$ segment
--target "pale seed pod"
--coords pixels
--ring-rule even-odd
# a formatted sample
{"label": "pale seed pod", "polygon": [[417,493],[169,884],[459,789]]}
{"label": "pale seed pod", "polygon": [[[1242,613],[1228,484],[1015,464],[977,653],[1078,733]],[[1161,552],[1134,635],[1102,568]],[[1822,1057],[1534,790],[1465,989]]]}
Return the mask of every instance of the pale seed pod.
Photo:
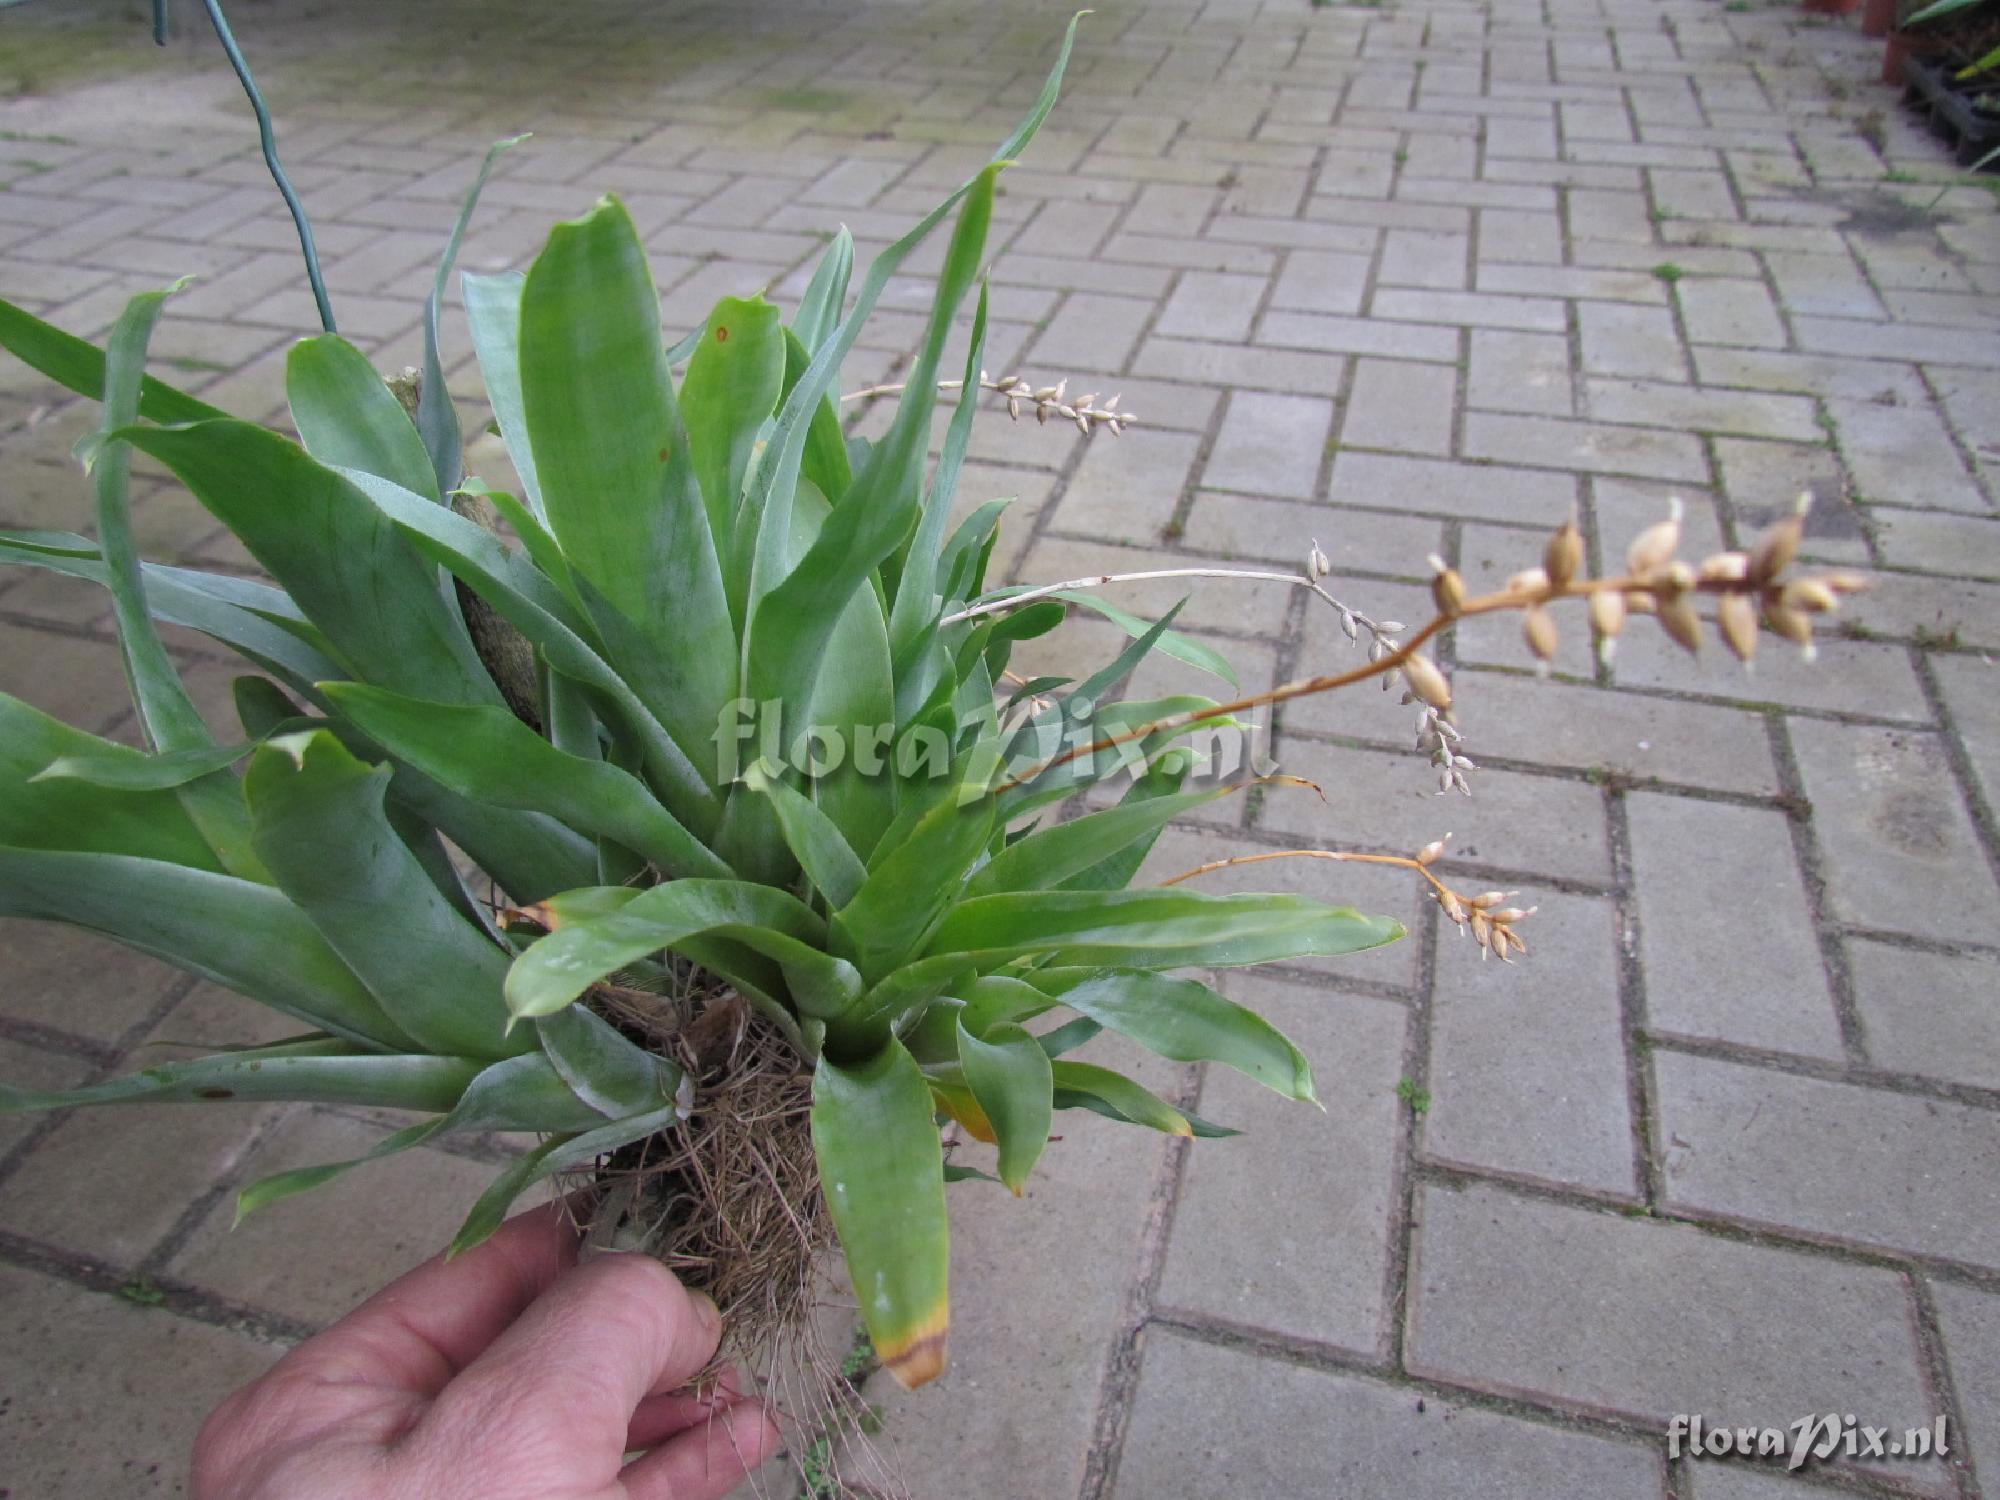
{"label": "pale seed pod", "polygon": [[1436,898],[1445,915],[1455,924],[1463,924],[1466,919],[1465,910],[1455,893],[1447,889],[1436,893]]}
{"label": "pale seed pod", "polygon": [[1766,623],[1774,632],[1802,647],[1810,647],[1812,640],[1812,628],[1810,618],[1780,601],[1766,601],[1762,614]]}
{"label": "pale seed pod", "polygon": [[1434,603],[1438,613],[1446,619],[1456,619],[1462,611],[1466,595],[1462,579],[1456,571],[1447,567],[1441,567],[1434,575],[1431,585]]}
{"label": "pale seed pod", "polygon": [[1091,432],[1090,420],[1080,412],[1073,413],[1074,420],[1080,431],[1087,438]]}
{"label": "pale seed pod", "polygon": [[1658,605],[1654,595],[1648,590],[1630,590],[1625,593],[1624,598],[1626,609],[1630,614],[1649,615],[1658,613]]}
{"label": "pale seed pod", "polygon": [[1473,937],[1484,950],[1490,946],[1493,929],[1490,920],[1483,911],[1474,910],[1470,918],[1470,925]]}
{"label": "pale seed pod", "polygon": [[1838,609],[1838,597],[1824,582],[1816,578],[1796,579],[1785,586],[1780,596],[1781,604],[1806,614],[1822,614]]}
{"label": "pale seed pod", "polygon": [[1690,594],[1679,593],[1660,601],[1658,612],[1661,626],[1672,639],[1691,654],[1698,654],[1702,643],[1700,617]]}
{"label": "pale seed pod", "polygon": [[1836,570],[1816,576],[1817,580],[1836,593],[1842,595],[1862,592],[1870,586],[1870,580],[1863,574],[1849,570]]}
{"label": "pale seed pod", "polygon": [[1677,496],[1670,501],[1670,519],[1654,525],[1641,532],[1627,551],[1626,561],[1628,571],[1636,575],[1644,575],[1671,559],[1679,545],[1683,502]]}
{"label": "pale seed pod", "polygon": [[1451,836],[1448,832],[1443,837],[1428,844],[1416,855],[1416,862],[1421,866],[1428,866],[1436,862],[1444,853],[1447,842]]}
{"label": "pale seed pod", "polygon": [[1536,605],[1524,612],[1522,626],[1524,640],[1531,651],[1541,663],[1551,663],[1556,655],[1559,640],[1556,623],[1550,611],[1541,605]]}
{"label": "pale seed pod", "polygon": [[1716,554],[1704,559],[1699,567],[1697,575],[1702,582],[1742,582],[1748,577],[1748,555],[1738,550]]}
{"label": "pale seed pod", "polygon": [[1519,921],[1531,915],[1531,909],[1525,909],[1508,907],[1494,911],[1489,914],[1492,921],[1498,924],[1504,925]]}
{"label": "pale seed pod", "polygon": [[1514,893],[1494,890],[1485,892],[1470,898],[1469,905],[1475,909],[1482,912],[1498,906]]}
{"label": "pale seed pod", "polygon": [[1308,570],[1312,578],[1316,580],[1327,576],[1331,571],[1330,561],[1315,538],[1312,538],[1308,560]]}
{"label": "pale seed pod", "polygon": [[1342,610],[1340,618],[1341,628],[1346,638],[1351,642],[1358,639],[1358,629],[1356,620],[1351,611]]}
{"label": "pale seed pod", "polygon": [[1792,561],[1803,538],[1806,514],[1813,500],[1809,491],[1800,494],[1794,512],[1767,527],[1754,542],[1749,553],[1749,579],[1760,584],[1770,581]]}
{"label": "pale seed pod", "polygon": [[1694,589],[1697,579],[1695,572],[1684,561],[1674,560],[1661,569],[1654,591],[1662,597],[1676,596]]}
{"label": "pale seed pod", "polygon": [[1623,628],[1627,615],[1626,597],[1618,591],[1600,589],[1589,596],[1588,617],[1594,635],[1598,638],[1602,652],[1611,646]]}
{"label": "pale seed pod", "polygon": [[1448,681],[1440,670],[1426,657],[1419,653],[1412,655],[1404,661],[1402,669],[1405,680],[1412,692],[1420,699],[1436,709],[1443,710],[1450,708],[1451,696]]}
{"label": "pale seed pod", "polygon": [[1550,576],[1543,568],[1535,567],[1515,573],[1507,580],[1506,589],[1510,592],[1523,592],[1538,595],[1544,594],[1550,588]]}
{"label": "pale seed pod", "polygon": [[1558,589],[1566,587],[1575,575],[1583,560],[1583,546],[1581,536],[1573,516],[1552,536],[1545,549],[1542,568],[1550,582]]}
{"label": "pale seed pod", "polygon": [[1039,425],[1046,425],[1049,417],[1049,406],[1038,402],[1036,409],[1036,419]]}
{"label": "pale seed pod", "polygon": [[1379,622],[1376,628],[1383,634],[1393,636],[1403,631],[1406,627],[1403,622],[1391,620]]}
{"label": "pale seed pod", "polygon": [[1727,646],[1739,660],[1747,664],[1752,660],[1758,637],[1758,623],[1755,603],[1747,594],[1727,593],[1719,597],[1717,605],[1719,631]]}

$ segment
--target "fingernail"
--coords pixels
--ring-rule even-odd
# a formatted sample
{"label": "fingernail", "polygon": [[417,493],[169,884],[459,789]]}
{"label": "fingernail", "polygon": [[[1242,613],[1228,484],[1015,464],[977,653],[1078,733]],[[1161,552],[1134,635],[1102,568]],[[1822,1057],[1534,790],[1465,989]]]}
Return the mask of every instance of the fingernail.
{"label": "fingernail", "polygon": [[722,1320],[720,1309],[711,1296],[704,1291],[692,1289],[689,1294],[703,1322],[710,1327],[720,1328]]}

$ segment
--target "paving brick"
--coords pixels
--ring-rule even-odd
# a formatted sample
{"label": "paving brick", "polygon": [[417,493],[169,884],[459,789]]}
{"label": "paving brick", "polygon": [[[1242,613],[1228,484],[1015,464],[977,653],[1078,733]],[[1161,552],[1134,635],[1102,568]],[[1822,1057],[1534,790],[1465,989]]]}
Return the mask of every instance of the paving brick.
{"label": "paving brick", "polygon": [[1847,958],[1868,1056],[1878,1067],[1988,1088],[2000,1088],[2000,987],[2000,962],[1975,954],[1954,956],[1859,940],[1847,943]]}
{"label": "paving brick", "polygon": [[1804,397],[1745,392],[1667,382],[1591,378],[1587,384],[1590,415],[1600,420],[1621,423],[1640,423],[1695,432],[1722,432],[1806,442],[1820,438],[1814,402]]}
{"label": "paving brick", "polygon": [[[1488,1169],[1620,1195],[1636,1192],[1616,979],[1617,926],[1610,903],[1526,889],[1518,899],[1540,909],[1523,927],[1533,959],[1506,966],[1478,961],[1476,944],[1441,924],[1427,1085],[1433,1101],[1422,1125],[1420,1148],[1427,1160]],[[1572,978],[1575,987],[1558,990],[1539,976],[1552,967]]]}
{"label": "paving brick", "polygon": [[100,936],[56,924],[9,919],[0,922],[8,962],[0,988],[0,1016],[46,1026],[99,1043],[114,1043],[163,1003],[169,990],[180,978],[178,971]]}
{"label": "paving brick", "polygon": [[1895,567],[1923,569],[2000,581],[2000,519],[1885,508],[1870,511],[1883,561]]}
{"label": "paving brick", "polygon": [[1195,272],[1184,273],[1154,326],[1162,333],[1196,338],[1245,340],[1249,337],[1252,323],[1268,284],[1266,278]]}
{"label": "paving brick", "polygon": [[1093,441],[1065,490],[1054,520],[1061,529],[1114,540],[1156,540],[1179,503],[1200,444],[1192,434],[1159,432],[1142,427],[1120,437],[1115,444]]}
{"label": "paving brick", "polygon": [[1377,317],[1412,321],[1557,332],[1566,330],[1567,322],[1562,304],[1552,299],[1481,292],[1459,292],[1386,287],[1378,290],[1370,306]]}
{"label": "paving brick", "polygon": [[1593,472],[1622,474],[1705,483],[1708,478],[1708,461],[1698,440],[1687,434],[1650,428],[1472,411],[1466,415],[1462,451],[1471,458]]}
{"label": "paving brick", "polygon": [[1549,215],[1525,211],[1486,207],[1478,211],[1479,255],[1483,263],[1507,262],[1555,265],[1564,260],[1560,222]]}
{"label": "paving brick", "polygon": [[[1945,1282],[1934,1282],[1931,1289],[1938,1309],[1954,1386],[1968,1418],[1970,1445],[1974,1462],[1983,1476],[2000,1471],[2000,1297],[1973,1288]],[[1957,1437],[1962,1445],[1969,1435],[1961,1432]]]}
{"label": "paving brick", "polygon": [[1786,342],[1785,328],[1767,289],[1759,282],[1696,277],[1680,280],[1675,289],[1684,324],[1691,342],[1772,347],[1782,347]]}
{"label": "paving brick", "polygon": [[234,1388],[258,1376],[281,1351],[245,1336],[7,1265],[0,1268],[0,1380],[9,1396],[0,1406],[0,1443],[8,1453],[6,1483],[17,1494],[166,1497],[183,1495],[188,1447],[203,1417]]}
{"label": "paving brick", "polygon": [[1364,510],[1302,502],[1266,500],[1198,491],[1181,539],[1186,547],[1223,556],[1297,565],[1314,537],[1331,563],[1335,582],[1351,570],[1377,570],[1388,559],[1422,559],[1437,548],[1442,530],[1435,519],[1388,511]]}
{"label": "paving brick", "polygon": [[[86,1082],[94,1067],[73,1054],[44,1049],[0,1037],[0,1083],[12,1088],[49,1091],[74,1087]],[[45,1117],[39,1113],[22,1112],[0,1115],[0,1162],[41,1126]]]}
{"label": "paving brick", "polygon": [[1698,378],[1706,384],[1791,392],[1814,397],[1836,397],[1888,405],[1928,402],[1930,395],[1915,367],[1878,360],[1795,353],[1773,350],[1703,346],[1692,351]]}
{"label": "paving brick", "polygon": [[1273,306],[1323,313],[1353,315],[1360,311],[1369,276],[1370,258],[1365,254],[1300,249],[1289,252],[1270,298]]}
{"label": "paving brick", "polygon": [[[1329,394],[1337,389],[1346,363],[1339,355],[1246,347],[1152,336],[1145,341],[1133,363],[1135,373],[1160,379],[1180,379],[1259,390],[1272,390],[1310,394]],[[1315,350],[1330,347],[1314,340],[1306,346]],[[1265,319],[1267,325],[1278,315],[1271,315]]]}
{"label": "paving brick", "polygon": [[2000,1186],[1984,1175],[1966,1176],[1954,1164],[1985,1158],[2000,1142],[2000,1122],[1990,1110],[1664,1051],[1655,1053],[1663,1177],[1668,1202],[1703,1212],[1803,1231],[1816,1236],[1954,1259],[1990,1267],[2000,1253]]}
{"label": "paving brick", "polygon": [[[1190,1339],[1171,1329],[1150,1330],[1114,1494],[1178,1500],[1219,1495],[1481,1495],[1506,1500],[1553,1495],[1589,1495],[1607,1500],[1638,1500],[1658,1494],[1657,1460],[1644,1444],[1619,1442],[1430,1397],[1421,1404],[1408,1390],[1355,1375],[1322,1371]],[[1219,1390],[1257,1390],[1254,1415],[1238,1414],[1214,1398]]]}
{"label": "paving brick", "polygon": [[1574,413],[1568,340],[1561,335],[1478,329],[1472,332],[1467,399],[1470,406],[1503,411],[1566,417]]}
{"label": "paving brick", "polygon": [[1615,678],[1620,686],[1667,690],[1753,705],[1776,705],[1928,723],[1933,717],[1904,647],[1841,639],[1830,633],[1816,645],[1817,658],[1809,663],[1796,648],[1766,632],[1751,671],[1744,669],[1721,645],[1713,632],[1701,656],[1691,657],[1641,620],[1627,630],[1632,639],[1621,647],[1615,663]]}
{"label": "paving brick", "polygon": [[1306,397],[1240,392],[1231,397],[1201,480],[1206,487],[1267,494],[1283,498],[1305,498],[1314,494],[1333,411],[1331,401]]}
{"label": "paving brick", "polygon": [[1735,512],[1739,529],[1746,537],[1793,510],[1800,493],[1811,493],[1814,498],[1801,555],[1811,560],[1863,565],[1870,561],[1858,509],[1850,503],[1838,458],[1823,446],[1727,438],[1712,440],[1721,488]]}
{"label": "paving brick", "polygon": [[[1339,995],[1324,988],[1232,975],[1224,991],[1283,1030],[1312,1062],[1325,1113],[1283,1098],[1220,1066],[1209,1065],[1196,1107],[1207,1118],[1247,1132],[1230,1140],[1205,1142],[1188,1154],[1157,1305],[1334,1344],[1373,1357],[1387,1340],[1388,1227],[1395,1196],[1395,1153],[1406,1014],[1395,1002]],[[1280,1180],[1250,1169],[1248,1153],[1281,1138],[1296,1170]],[[1219,1266],[1212,1248],[1253,1221],[1260,1227],[1255,1248]]]}
{"label": "paving brick", "polygon": [[[1576,505],[1577,488],[1572,476],[1531,469],[1516,469],[1498,465],[1472,467],[1423,458],[1343,452],[1335,456],[1328,497],[1336,503],[1398,508],[1464,517],[1557,525]],[[1422,558],[1401,564],[1414,573]]]}
{"label": "paving brick", "polygon": [[1952,723],[1989,807],[2000,801],[2000,694],[1996,694],[1996,669],[1984,654],[1977,656],[1935,656],[1930,659]]}
{"label": "paving brick", "polygon": [[1648,1025],[1653,1030],[1841,1061],[1844,1057],[1841,1035],[1786,818],[1782,813],[1637,792],[1625,800],[1631,844]]}
{"label": "paving brick", "polygon": [[1885,314],[1880,300],[1854,260],[1847,256],[1790,254],[1774,251],[1764,257],[1785,309],[1795,315],[1804,314],[1829,317],[1878,318]]}
{"label": "paving brick", "polygon": [[102,734],[131,708],[116,647],[112,642],[32,630],[0,622],[0,687],[37,708],[79,728]]}
{"label": "paving brick", "polygon": [[1827,402],[1856,495],[1890,502],[1991,515],[1993,510],[1975,482],[1969,477],[1939,417],[1926,406],[1885,406],[1872,401],[1857,402],[1837,400]]}
{"label": "paving brick", "polygon": [[2000,892],[1981,852],[1942,747],[1935,735],[1796,720],[1790,730],[1808,797],[1844,811],[1841,816],[1816,820],[1815,829],[1825,856],[1828,898],[1836,918],[1865,927],[1901,931],[1946,940],[2000,941]]}
{"label": "paving brick", "polygon": [[1664,308],[1588,301],[1577,306],[1577,320],[1583,369],[1593,374],[1625,376],[1667,381],[1681,376],[1687,362],[1670,313]]}
{"label": "paving brick", "polygon": [[1273,307],[1259,322],[1258,341],[1266,345],[1450,362],[1458,360],[1459,337],[1455,329],[1376,318],[1355,318],[1300,312]]}
{"label": "paving brick", "polygon": [[1449,366],[1365,358],[1357,360],[1340,432],[1342,445],[1444,456],[1451,451],[1458,376]]}
{"label": "paving brick", "polygon": [[1653,225],[1642,192],[1572,188],[1565,191],[1569,232],[1576,240],[1610,240],[1649,244],[1653,243]]}
{"label": "paving brick", "polygon": [[1378,276],[1383,285],[1413,286],[1434,289],[1462,290],[1467,286],[1469,239],[1462,234],[1406,229],[1390,229],[1385,237]]}
{"label": "paving brick", "polygon": [[1733,1425],[1786,1425],[1803,1413],[1852,1410],[1896,1427],[1925,1423],[1932,1417],[1902,1280],[1892,1271],[1708,1235],[1698,1228],[1514,1196],[1488,1186],[1428,1189],[1422,1196],[1410,1318],[1409,1363],[1411,1370],[1513,1395],[1533,1394],[1662,1425],[1675,1413],[1713,1412]]}

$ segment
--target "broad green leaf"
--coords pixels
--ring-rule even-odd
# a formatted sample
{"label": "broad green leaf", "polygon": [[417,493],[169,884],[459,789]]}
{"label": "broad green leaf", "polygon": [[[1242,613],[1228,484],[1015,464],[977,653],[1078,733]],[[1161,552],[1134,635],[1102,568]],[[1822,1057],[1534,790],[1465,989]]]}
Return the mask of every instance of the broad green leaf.
{"label": "broad green leaf", "polygon": [[1034,1039],[1042,1051],[1052,1059],[1058,1058],[1092,1040],[1104,1029],[1100,1023],[1087,1017],[1079,1017],[1047,1032],[1036,1035]]}
{"label": "broad green leaf", "polygon": [[437,584],[434,570],[401,532],[357,487],[281,437],[251,424],[224,419],[182,428],[129,428],[119,435],[169,466],[205,506],[231,529],[259,562],[287,591],[360,677],[398,691],[448,702],[500,702],[499,695]]}
{"label": "broad green leaf", "polygon": [[[819,407],[811,418],[800,460],[800,474],[824,495],[842,495],[851,486],[853,474],[847,444],[833,398],[830,394],[822,397]],[[786,350],[785,385],[786,394],[804,376],[811,363],[811,352],[791,329],[785,332]]]}
{"label": "broad green leaf", "polygon": [[1193,980],[1131,970],[1112,970],[1059,993],[1062,1003],[1103,1026],[1133,1039],[1162,1057],[1181,1062],[1214,1061],[1233,1068],[1287,1097],[1317,1103],[1310,1066],[1304,1056],[1269,1022]]}
{"label": "broad green leaf", "polygon": [[949,1247],[940,1140],[932,1120],[931,1093],[922,1073],[900,1044],[891,1040],[866,1061],[847,1067],[822,1056],[814,1076],[811,1130],[823,1188],[843,1250],[863,1321],[878,1357],[902,1387],[914,1388],[938,1376],[945,1366],[949,1313]]}
{"label": "broad green leaf", "polygon": [[681,1071],[665,1059],[647,1053],[598,1016],[575,1004],[536,1020],[536,1028],[544,1053],[576,1097],[605,1118],[619,1119],[652,1110],[673,1099]]}
{"label": "broad green leaf", "polygon": [[[10,302],[0,299],[0,344],[40,373],[73,392],[94,400],[102,400],[105,386],[105,354],[100,349],[36,317]],[[217,409],[149,376],[143,378],[138,397],[138,414],[146,420],[159,423],[197,422],[225,415]]]}
{"label": "broad green leaf", "polygon": [[517,1158],[504,1169],[477,1201],[446,1253],[455,1256],[485,1240],[501,1225],[513,1203],[523,1191],[549,1176],[594,1162],[597,1158],[671,1126],[677,1118],[671,1105],[662,1109],[608,1124],[573,1136],[560,1136]]}
{"label": "broad green leaf", "polygon": [[458,486],[463,476],[463,440],[456,409],[446,385],[440,349],[440,318],[451,270],[480,195],[498,159],[506,150],[528,138],[525,134],[497,141],[491,146],[464,197],[436,269],[424,314],[424,349],[415,425],[428,456],[437,495],[447,495]]}
{"label": "broad green leaf", "polygon": [[994,800],[985,796],[962,804],[948,795],[920,820],[907,838],[884,854],[854,897],[837,911],[830,924],[836,946],[851,955],[864,976],[872,982],[895,967],[911,953],[955,896],[962,876],[984,849],[993,829]]}
{"label": "broad green leaf", "polygon": [[524,413],[519,353],[520,311],[525,274],[517,271],[481,276],[468,272],[461,277],[461,288],[481,376],[507,451],[520,480],[527,505],[545,523],[547,518]]}
{"label": "broad green leaf", "polygon": [[527,1036],[509,1039],[501,989],[508,967],[508,955],[447,903],[390,823],[383,806],[391,771],[357,761],[329,732],[319,731],[274,739],[254,753],[243,784],[254,816],[256,847],[278,883],[402,1028],[429,1050],[479,1058],[504,1056],[533,1045]]}
{"label": "broad green leaf", "polygon": [[432,704],[356,683],[324,683],[319,689],[341,714],[391,754],[460,795],[482,804],[546,813],[587,834],[615,839],[674,878],[693,874],[727,879],[731,870],[671,816],[641,781],[612,765],[560,751],[505,709]]}
{"label": "broad green leaf", "polygon": [[592,984],[637,960],[663,950],[679,950],[691,938],[724,937],[780,963],[802,1010],[809,1014],[832,1014],[857,996],[860,984],[848,965],[823,953],[824,923],[803,904],[783,891],[739,881],[684,878],[649,889],[614,912],[561,928],[533,944],[516,959],[506,981],[506,1000],[515,1017],[547,1015],[576,999]]}
{"label": "broad green leaf", "polygon": [[780,401],[786,365],[785,342],[778,309],[760,296],[749,299],[724,297],[710,313],[688,365],[679,395],[695,472],[708,517],[711,534],[719,548],[733,533],[735,514],[759,435]]}
{"label": "broad green leaf", "polygon": [[[1160,653],[1217,676],[1233,687],[1238,685],[1236,674],[1227,660],[1219,652],[1199,641],[1175,631],[1165,631],[1158,636],[1155,647]],[[1098,596],[1084,591],[1064,590],[1055,597],[1077,604],[1098,614],[1135,638],[1145,635],[1150,627],[1149,622]]]}
{"label": "broad green leaf", "polygon": [[474,1059],[428,1055],[356,1054],[348,1041],[326,1039],[285,1043],[165,1063],[86,1086],[60,1091],[21,1090],[0,1085],[0,1113],[118,1103],[199,1103],[225,1100],[307,1102],[428,1111],[449,1110],[486,1065]]}
{"label": "broad green leaf", "polygon": [[811,278],[791,327],[809,357],[829,337],[840,323],[854,258],[854,241],[844,224],[827,246]]}
{"label": "broad green leaf", "polygon": [[1068,1060],[1057,1060],[1051,1064],[1057,1107],[1098,1107],[1116,1117],[1172,1135],[1187,1137],[1196,1134],[1187,1116],[1123,1074],[1097,1066]]}
{"label": "broad green leaf", "polygon": [[101,746],[59,756],[29,780],[36,781],[72,779],[106,790],[131,791],[167,791],[227,767],[249,754],[252,747],[244,743],[141,755],[107,741]]}
{"label": "broad green leaf", "polygon": [[1139,968],[1236,966],[1294,957],[1340,955],[1379,946],[1404,935],[1400,923],[1288,894],[1214,895],[1175,888],[1119,891],[1037,891],[996,894],[962,901],[948,913],[925,949],[927,955],[963,955],[988,968],[1025,955],[1047,954],[1066,964],[1104,963]]}
{"label": "broad green leaf", "polygon": [[1055,888],[1119,853],[1136,841],[1154,836],[1175,818],[1239,789],[1230,785],[1175,795],[1128,799],[1115,806],[1043,828],[1008,846],[978,871],[966,886],[966,896],[980,896],[1014,890]]}
{"label": "broad green leaf", "polygon": [[1024,1022],[1051,1010],[1058,1002],[1038,988],[1018,978],[1005,975],[987,975],[962,988],[964,1026],[976,1035],[982,1035],[994,1026]]}
{"label": "broad green leaf", "polygon": [[442,495],[421,436],[403,406],[365,355],[338,335],[324,334],[294,343],[286,359],[287,400],[303,446],[316,461],[330,468],[354,469],[385,478],[437,504]]}
{"label": "broad green leaf", "polygon": [[982,1037],[973,1035],[961,1021],[958,1031],[959,1057],[967,1083],[989,1123],[998,1149],[1000,1178],[1017,1197],[1047,1143],[1051,1125],[1053,1077],[1049,1057],[1026,1030],[1015,1024],[990,1025]]}
{"label": "broad green leaf", "polygon": [[824,897],[830,909],[838,909],[852,900],[867,878],[865,866],[827,815],[813,802],[779,778],[767,774],[755,764],[744,774],[745,785],[770,802],[786,841],[814,889]]}
{"label": "broad green leaf", "polygon": [[295,905],[276,888],[155,859],[108,853],[55,851],[0,847],[0,914],[61,922],[98,932],[341,1037],[390,1052],[423,1050],[390,1017]]}
{"label": "broad green leaf", "polygon": [[19,848],[129,855],[223,874],[224,868],[176,795],[170,790],[121,790],[44,773],[65,760],[107,768],[106,774],[144,773],[155,758],[73,728],[13,697],[0,692],[0,843]]}
{"label": "broad green leaf", "polygon": [[[1059,888],[1082,890],[1121,890],[1130,885],[1158,838],[1156,831],[1126,843],[1115,853],[1057,883]],[[1131,780],[1119,808],[1133,808],[1148,801],[1178,795],[1189,768],[1184,758],[1163,757]]]}

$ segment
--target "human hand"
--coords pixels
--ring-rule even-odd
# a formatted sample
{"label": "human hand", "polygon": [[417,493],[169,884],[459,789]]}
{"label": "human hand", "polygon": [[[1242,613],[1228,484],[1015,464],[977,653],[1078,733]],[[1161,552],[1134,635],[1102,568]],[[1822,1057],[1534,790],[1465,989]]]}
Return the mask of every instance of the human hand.
{"label": "human hand", "polygon": [[[721,1497],[777,1446],[778,1434],[765,1410],[729,1379],[698,1393],[679,1390],[706,1365],[717,1347],[721,1322],[715,1306],[649,1258],[619,1253],[577,1265],[577,1239],[559,1203],[515,1217],[485,1243],[450,1262],[434,1258],[389,1286],[333,1326],[289,1351],[268,1373],[228,1397],[207,1419],[194,1445],[192,1500],[699,1500]],[[625,1453],[650,1450],[627,1465]]]}

